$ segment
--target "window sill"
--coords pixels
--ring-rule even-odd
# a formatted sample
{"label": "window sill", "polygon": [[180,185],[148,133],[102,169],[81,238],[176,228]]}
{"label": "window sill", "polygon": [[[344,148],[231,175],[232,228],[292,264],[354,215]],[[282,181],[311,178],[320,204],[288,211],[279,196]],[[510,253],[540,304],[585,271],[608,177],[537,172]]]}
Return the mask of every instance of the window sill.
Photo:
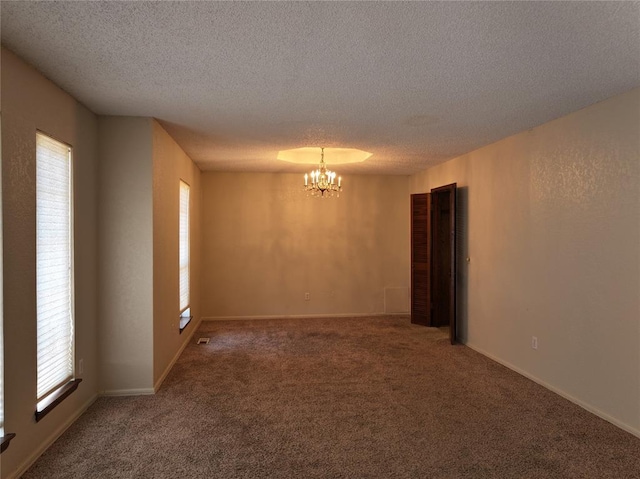
{"label": "window sill", "polygon": [[15,433],[7,433],[7,434],[1,437],[0,438],[0,453],[4,452],[8,447],[10,442],[16,435]]}
{"label": "window sill", "polygon": [[179,324],[179,331],[181,335],[183,331],[187,326],[190,322],[192,320],[193,316],[186,316],[184,317],[180,317]]}
{"label": "window sill", "polygon": [[38,405],[39,410],[36,410],[35,417],[36,422],[38,422],[43,418],[67,397],[76,390],[82,379],[77,378],[70,381],[61,387],[55,392],[40,402]]}

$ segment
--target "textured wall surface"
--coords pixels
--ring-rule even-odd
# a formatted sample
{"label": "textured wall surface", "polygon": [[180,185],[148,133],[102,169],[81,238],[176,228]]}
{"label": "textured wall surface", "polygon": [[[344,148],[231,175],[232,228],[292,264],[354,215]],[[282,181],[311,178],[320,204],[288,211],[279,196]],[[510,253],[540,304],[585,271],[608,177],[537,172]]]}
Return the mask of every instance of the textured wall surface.
{"label": "textured wall surface", "polygon": [[[154,386],[164,376],[176,355],[187,340],[201,318],[200,293],[200,205],[201,196],[200,170],[158,123],[154,119],[153,124],[153,318]],[[190,256],[190,303],[193,320],[180,335],[179,330],[179,183],[181,179],[190,185],[190,237],[191,241]]]}
{"label": "textured wall surface", "polygon": [[[385,312],[385,288],[408,288],[410,279],[409,210],[408,177],[349,176],[344,179],[344,191],[339,198],[323,199],[305,196],[302,186],[302,175],[278,174],[242,174],[205,172],[202,176],[203,201],[202,316],[209,317],[369,313]],[[388,294],[396,313],[399,308],[397,294]],[[310,300],[305,302],[304,293],[310,292]],[[404,311],[409,311],[405,302]]]}
{"label": "textured wall surface", "polygon": [[[509,365],[640,436],[640,90],[636,89],[523,133],[511,137],[411,177],[411,192],[421,192],[455,181],[462,189],[468,224],[463,248],[472,261],[461,264],[466,305],[463,329],[467,344]],[[532,335],[538,337],[538,350],[531,349]]]}
{"label": "textured wall surface", "polygon": [[[96,297],[97,280],[96,273],[96,211],[97,207],[96,178],[97,165],[96,144],[96,117],[71,97],[7,50],[2,49],[1,58],[2,135],[4,274],[5,415],[7,432],[18,433],[2,456],[2,477],[8,477],[30,462],[54,436],[94,399],[98,389],[96,328],[97,324]],[[36,299],[35,188],[35,136],[38,129],[72,146],[74,167],[75,295],[76,361],[83,358],[82,382],[78,389],[40,422],[34,423],[36,388]]]}
{"label": "textured wall surface", "polygon": [[152,120],[147,118],[115,117],[100,117],[98,123],[99,147],[99,291],[100,391],[152,390],[153,385],[153,297],[152,165]]}

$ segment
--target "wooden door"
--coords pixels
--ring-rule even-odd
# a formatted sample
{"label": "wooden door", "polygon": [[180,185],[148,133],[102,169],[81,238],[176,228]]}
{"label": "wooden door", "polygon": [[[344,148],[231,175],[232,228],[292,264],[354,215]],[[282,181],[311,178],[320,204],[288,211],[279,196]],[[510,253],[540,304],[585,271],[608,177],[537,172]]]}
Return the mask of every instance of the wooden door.
{"label": "wooden door", "polygon": [[431,263],[430,290],[432,307],[431,312],[431,326],[449,326],[451,344],[456,343],[456,220],[456,183],[431,190]]}
{"label": "wooden door", "polygon": [[430,295],[431,291],[429,282],[430,272],[431,239],[430,230],[430,193],[411,194],[411,322],[431,327],[430,312],[431,306]]}

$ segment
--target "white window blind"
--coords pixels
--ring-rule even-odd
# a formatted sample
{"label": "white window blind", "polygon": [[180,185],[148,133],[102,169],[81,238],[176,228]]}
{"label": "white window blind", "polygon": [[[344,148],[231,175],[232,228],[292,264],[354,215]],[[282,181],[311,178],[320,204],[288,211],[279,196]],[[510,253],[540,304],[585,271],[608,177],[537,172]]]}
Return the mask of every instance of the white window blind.
{"label": "white window blind", "polygon": [[36,293],[37,308],[37,400],[41,400],[73,378],[74,337],[73,300],[72,185],[71,151],[69,146],[52,139],[41,133],[36,134]]}
{"label": "white window blind", "polygon": [[180,207],[179,232],[179,305],[181,314],[189,307],[190,299],[190,240],[189,203],[190,189],[189,185],[180,180]]}

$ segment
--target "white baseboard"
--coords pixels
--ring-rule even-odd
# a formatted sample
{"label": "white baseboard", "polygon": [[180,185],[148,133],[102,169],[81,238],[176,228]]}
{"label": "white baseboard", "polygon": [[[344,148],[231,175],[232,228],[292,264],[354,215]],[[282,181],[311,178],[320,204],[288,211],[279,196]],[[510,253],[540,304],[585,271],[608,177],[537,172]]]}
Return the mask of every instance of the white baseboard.
{"label": "white baseboard", "polygon": [[307,319],[330,318],[353,318],[368,317],[391,316],[404,316],[409,317],[409,312],[391,313],[377,312],[379,313],[358,313],[336,314],[319,314],[273,315],[258,315],[236,316],[217,316],[203,317],[200,321],[225,321],[258,320],[281,319]]}
{"label": "white baseboard", "polygon": [[16,479],[23,475],[50,446],[88,409],[97,399],[98,395],[96,394],[87,401],[49,436],[21,465],[13,472],[6,476],[6,479]]}
{"label": "white baseboard", "polygon": [[153,389],[154,393],[158,391],[172,368],[175,364],[186,347],[190,342],[192,337],[202,321],[202,317],[193,326],[188,336],[184,341],[182,345],[176,353],[162,374],[156,382]]}
{"label": "white baseboard", "polygon": [[125,389],[109,390],[105,390],[100,392],[100,397],[106,397],[127,396],[150,395],[156,394],[154,388],[135,388],[133,389]]}
{"label": "white baseboard", "polygon": [[481,349],[470,343],[465,343],[465,345],[477,352],[497,362],[519,374],[533,381],[551,391],[579,406],[597,416],[635,436],[640,438],[640,430],[637,429],[614,418],[600,410],[558,388],[515,366]]}
{"label": "white baseboard", "polygon": [[191,330],[184,342],[172,359],[152,388],[145,388],[123,389],[101,391],[99,396],[129,396],[148,395],[152,395],[156,393],[183,351],[190,341],[202,320],[202,317],[191,329]]}

